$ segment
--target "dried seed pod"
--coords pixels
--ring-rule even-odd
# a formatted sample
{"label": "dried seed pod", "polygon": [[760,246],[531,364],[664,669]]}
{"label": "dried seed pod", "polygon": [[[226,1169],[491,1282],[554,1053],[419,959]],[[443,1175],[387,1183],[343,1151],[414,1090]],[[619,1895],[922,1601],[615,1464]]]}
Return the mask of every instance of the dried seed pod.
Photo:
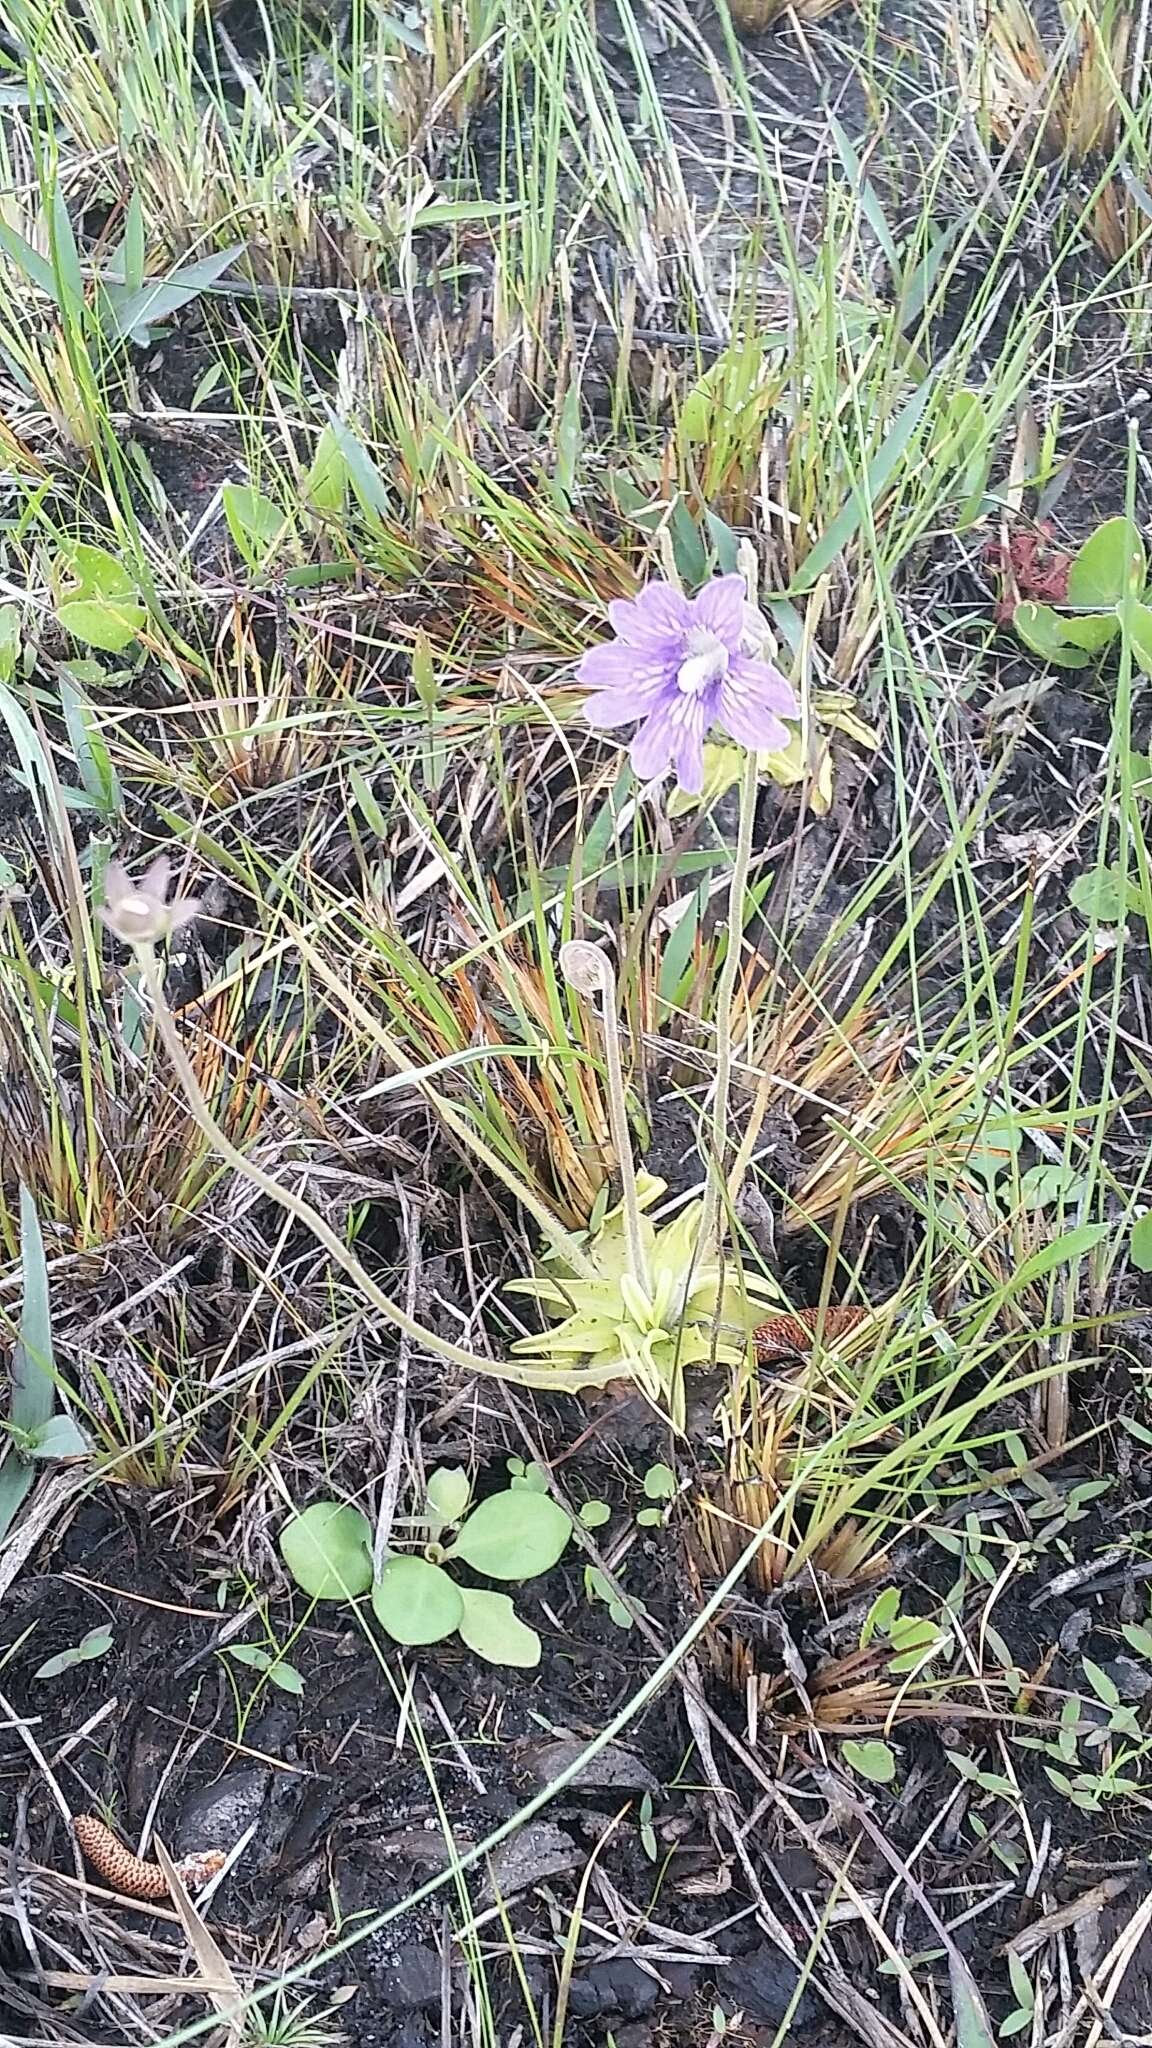
{"label": "dried seed pod", "polygon": [[[133,1854],[102,1821],[91,1815],[79,1815],[73,1819],[74,1835],[85,1857],[109,1888],[126,1897],[150,1903],[169,1898],[168,1883],[162,1868]],[[198,1890],[223,1867],[225,1857],[222,1851],[206,1851],[188,1856],[175,1868],[191,1890]]]}
{"label": "dried seed pod", "polygon": [[[762,1363],[793,1356],[805,1356],[812,1351],[817,1329],[820,1325],[820,1309],[807,1308],[772,1318],[756,1328],[753,1335],[757,1361]],[[872,1311],[860,1306],[830,1307],[824,1313],[822,1331],[823,1342],[830,1345],[862,1324]]]}

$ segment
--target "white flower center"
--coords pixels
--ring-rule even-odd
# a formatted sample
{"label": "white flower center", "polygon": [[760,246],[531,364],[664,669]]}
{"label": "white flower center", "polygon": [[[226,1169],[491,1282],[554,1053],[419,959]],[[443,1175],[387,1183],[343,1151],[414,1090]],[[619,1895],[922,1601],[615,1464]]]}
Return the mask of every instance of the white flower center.
{"label": "white flower center", "polygon": [[683,694],[691,696],[700,694],[707,686],[721,679],[728,671],[730,656],[728,648],[714,632],[703,628],[692,628],[684,636],[683,646],[685,658],[680,662],[677,673],[677,687]]}

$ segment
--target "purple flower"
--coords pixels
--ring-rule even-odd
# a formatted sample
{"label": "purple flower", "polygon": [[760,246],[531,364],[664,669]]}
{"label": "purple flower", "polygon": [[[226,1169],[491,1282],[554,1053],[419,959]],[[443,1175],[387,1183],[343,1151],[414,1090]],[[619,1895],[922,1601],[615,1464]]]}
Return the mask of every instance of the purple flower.
{"label": "purple flower", "polygon": [[578,680],[596,693],[584,706],[590,724],[602,730],[637,721],[630,752],[636,775],[648,782],[674,767],[681,789],[695,795],[703,788],[703,745],[706,734],[716,725],[749,751],[775,751],[787,745],[789,735],[781,720],[800,715],[792,686],[776,668],[743,652],[743,643],[757,616],[747,604],[742,576],[715,577],[691,600],[665,581],[650,582],[635,599],[614,601],[607,609],[616,638],[589,650],[578,665]]}

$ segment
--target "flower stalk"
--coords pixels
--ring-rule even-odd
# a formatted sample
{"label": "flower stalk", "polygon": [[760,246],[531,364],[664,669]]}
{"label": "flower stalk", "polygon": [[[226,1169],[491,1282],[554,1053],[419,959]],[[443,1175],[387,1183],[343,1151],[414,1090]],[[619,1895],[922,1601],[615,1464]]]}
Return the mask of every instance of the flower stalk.
{"label": "flower stalk", "polygon": [[741,786],[737,841],[730,877],[726,950],[716,989],[716,1070],[700,1244],[708,1251],[720,1240],[720,1197],[725,1188],[725,1165],[728,1147],[733,1040],[733,1008],[738,969],[743,948],[745,894],[750,870],[758,790],[758,759],[750,750],[745,757]]}

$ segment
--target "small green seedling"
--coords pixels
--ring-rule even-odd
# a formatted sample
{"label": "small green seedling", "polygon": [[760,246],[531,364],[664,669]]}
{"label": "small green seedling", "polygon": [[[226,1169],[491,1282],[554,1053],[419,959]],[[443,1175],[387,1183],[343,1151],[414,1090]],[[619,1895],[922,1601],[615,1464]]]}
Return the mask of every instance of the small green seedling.
{"label": "small green seedling", "polygon": [[57,1381],[52,1337],[47,1262],[38,1217],[29,1190],[20,1186],[21,1256],[24,1290],[20,1324],[9,1367],[10,1393],[8,1419],[0,1424],[0,1536],[1,1540],[33,1484],[37,1461],[87,1456],[89,1445],[70,1413],[56,1413]]}
{"label": "small green seedling", "polygon": [[1032,2025],[1035,2015],[1036,1996],[1030,1978],[1020,1958],[1009,1948],[1007,1955],[1010,1980],[1017,2005],[999,2026],[999,2038],[1004,2040],[1010,2039]]}
{"label": "small green seedling", "polygon": [[[643,1489],[649,1503],[670,1503],[674,1500],[677,1490],[676,1476],[666,1464],[658,1463],[650,1467],[644,1476]],[[662,1526],[667,1520],[668,1508],[663,1506],[653,1505],[638,1511],[635,1518],[639,1526]]]}
{"label": "small green seedling", "polygon": [[231,537],[251,572],[255,575],[265,568],[285,533],[288,525],[287,515],[275,502],[251,486],[228,483],[222,487],[221,497],[226,520]]}
{"label": "small green seedling", "polygon": [[77,640],[107,653],[122,654],[136,638],[146,622],[147,613],[130,572],[119,559],[101,547],[78,543],[58,553],[52,571],[55,612],[60,625]]}
{"label": "small green seedling", "polygon": [[599,1500],[591,1499],[582,1504],[578,1512],[578,1519],[582,1527],[590,1531],[603,1527],[610,1521],[612,1510],[608,1503]]}
{"label": "small green seedling", "polygon": [[928,1618],[900,1613],[902,1594],[898,1587],[888,1587],[881,1593],[871,1607],[861,1630],[859,1645],[864,1650],[876,1637],[884,1640],[893,1652],[886,1668],[895,1675],[923,1671],[948,1643],[948,1634]]}
{"label": "small green seedling", "polygon": [[431,1645],[457,1633],[473,1652],[493,1663],[533,1669],[541,1659],[538,1634],[519,1619],[507,1594],[459,1585],[446,1568],[457,1561],[496,1581],[520,1582],[547,1572],[560,1558],[573,1532],[570,1515],[536,1484],[538,1468],[525,1468],[506,1489],[481,1500],[470,1513],[471,1485],[461,1468],[442,1468],[431,1475],[420,1525],[424,1539],[421,1552],[390,1553],[373,1584],[371,1528],[359,1510],[332,1502],[317,1503],[287,1525],[280,1538],[281,1553],[298,1585],[315,1599],[355,1599],[369,1591],[377,1620],[393,1640],[409,1648]]}
{"label": "small green seedling", "polygon": [[225,1645],[219,1654],[256,1671],[267,1678],[268,1682],[287,1693],[298,1696],[304,1692],[304,1681],[296,1667],[286,1660],[275,1656],[257,1644]]}
{"label": "small green seedling", "polygon": [[48,1658],[33,1674],[34,1680],[51,1680],[82,1663],[98,1659],[106,1655],[112,1646],[113,1632],[111,1626],[103,1625],[89,1630],[77,1644]]}
{"label": "small green seedling", "polygon": [[509,1485],[511,1490],[526,1489],[544,1494],[548,1493],[550,1482],[549,1474],[546,1467],[535,1461],[526,1462],[518,1457],[512,1456],[505,1463],[510,1476]]}
{"label": "small green seedling", "polygon": [[610,1579],[595,1566],[584,1566],[584,1585],[586,1597],[590,1604],[601,1602],[607,1606],[609,1617],[616,1626],[624,1630],[632,1629],[635,1614],[643,1616],[649,1612],[644,1602],[636,1595],[630,1595],[631,1608],[623,1603]]}
{"label": "small green seedling", "polygon": [[653,1820],[653,1802],[651,1792],[645,1791],[641,1800],[639,1812],[639,1831],[642,1849],[650,1862],[657,1862],[659,1850]]}

